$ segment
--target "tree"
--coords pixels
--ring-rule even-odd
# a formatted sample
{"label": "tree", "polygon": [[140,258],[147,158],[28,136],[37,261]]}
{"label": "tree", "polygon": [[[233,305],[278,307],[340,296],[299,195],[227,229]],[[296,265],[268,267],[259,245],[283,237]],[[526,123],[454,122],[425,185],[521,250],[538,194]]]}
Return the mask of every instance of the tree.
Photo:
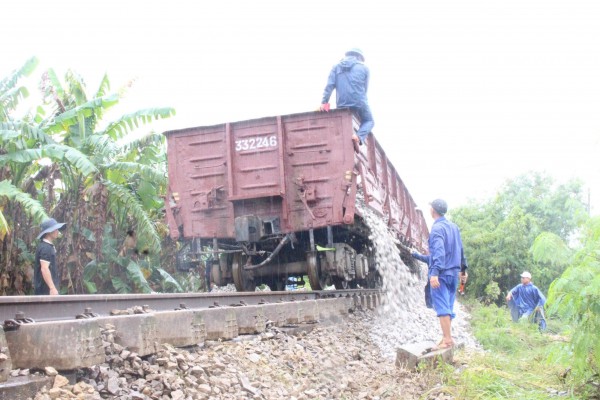
{"label": "tree", "polygon": [[[44,207],[32,193],[32,183],[36,177],[29,174],[31,166],[25,164],[6,162],[0,169],[0,239],[2,243],[0,259],[0,293],[5,294],[25,294],[28,290],[27,284],[32,274],[28,267],[31,263],[33,256],[28,248],[28,242],[32,236],[31,229],[32,223],[37,224],[47,217]],[[33,73],[39,62],[36,58],[31,58],[21,67],[15,70],[7,77],[0,81],[0,157],[4,157],[7,153],[29,149],[37,143],[50,141],[49,137],[40,130],[29,126],[25,123],[13,120],[12,114],[22,101],[29,96],[29,90],[21,84],[22,80]],[[38,172],[43,173],[43,169],[37,168]]]}
{"label": "tree", "polygon": [[[103,265],[115,276],[127,277],[135,283],[132,290],[149,291],[150,287],[140,276],[151,275],[152,271],[144,273],[139,265],[123,268],[106,248],[103,243],[108,234],[112,239],[126,238],[126,232],[133,232],[139,252],[156,255],[160,254],[161,244],[158,210],[162,208],[161,195],[165,193],[166,180],[163,136],[152,133],[141,138],[134,136],[137,127],[175,114],[172,108],[158,108],[142,110],[120,116],[115,120],[102,124],[105,113],[118,103],[130,85],[111,93],[109,80],[105,74],[93,96],[88,96],[84,80],[72,71],[67,71],[62,82],[51,68],[43,74],[40,86],[44,96],[43,104],[20,121],[10,120],[8,112],[2,124],[0,165],[4,176],[9,177],[14,187],[24,190],[41,203],[50,215],[68,224],[70,234],[59,245],[60,265],[64,265],[63,278],[68,282],[67,291],[78,293],[98,290],[92,275],[86,274],[91,280],[85,281],[83,271],[87,264]],[[122,287],[102,286],[104,290],[120,291]],[[32,243],[32,234],[24,235],[24,243]],[[33,232],[31,221],[22,221]],[[18,215],[12,217],[12,225],[17,225]],[[15,102],[5,101],[12,106]]]}
{"label": "tree", "polygon": [[[460,226],[470,271],[469,293],[488,302],[493,301],[499,304],[505,300],[503,294],[519,283],[519,275],[524,269],[532,272],[536,284],[542,291],[546,292],[551,282],[563,272],[567,265],[564,257],[554,257],[550,263],[548,257],[541,257],[542,243],[548,243],[549,238],[554,237],[563,242],[569,241],[587,217],[585,205],[582,199],[582,183],[574,179],[564,184],[556,185],[552,178],[539,173],[531,173],[508,181],[492,200],[479,204],[473,202],[466,206],[453,210],[450,217]],[[539,236],[537,250],[533,246]],[[495,289],[496,285],[500,290],[500,295]]]}
{"label": "tree", "polygon": [[[571,264],[557,280],[553,282],[550,288],[548,298],[549,312],[558,314],[565,323],[572,326],[572,337],[565,352],[565,356],[572,356],[573,362],[572,378],[574,383],[580,385],[588,384],[597,379],[600,373],[600,336],[598,332],[600,328],[600,217],[596,217],[589,220],[582,233],[582,247],[574,256]],[[590,386],[598,396],[598,386]]]}
{"label": "tree", "polygon": [[536,282],[542,287],[549,287],[556,277],[560,276],[566,266],[570,265],[573,252],[561,238],[555,234],[550,232],[544,232],[535,239],[530,251],[534,261],[538,267],[539,277]]}
{"label": "tree", "polygon": [[563,184],[556,185],[554,179],[545,174],[532,172],[518,177],[513,180],[509,180],[499,194],[496,200],[505,212],[517,205],[523,209],[525,213],[534,217],[536,222],[536,227],[532,233],[536,236],[543,232],[551,232],[558,236],[565,241],[569,240],[571,235],[584,223],[588,216],[582,196],[582,182],[575,179]]}

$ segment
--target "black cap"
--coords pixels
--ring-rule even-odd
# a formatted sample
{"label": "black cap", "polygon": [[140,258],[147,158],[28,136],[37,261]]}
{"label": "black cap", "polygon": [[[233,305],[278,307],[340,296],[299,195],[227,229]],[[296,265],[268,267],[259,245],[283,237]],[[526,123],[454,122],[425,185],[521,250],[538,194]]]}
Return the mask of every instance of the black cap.
{"label": "black cap", "polygon": [[447,212],[448,206],[445,200],[441,199],[434,199],[430,204],[431,206],[439,215],[443,216]]}

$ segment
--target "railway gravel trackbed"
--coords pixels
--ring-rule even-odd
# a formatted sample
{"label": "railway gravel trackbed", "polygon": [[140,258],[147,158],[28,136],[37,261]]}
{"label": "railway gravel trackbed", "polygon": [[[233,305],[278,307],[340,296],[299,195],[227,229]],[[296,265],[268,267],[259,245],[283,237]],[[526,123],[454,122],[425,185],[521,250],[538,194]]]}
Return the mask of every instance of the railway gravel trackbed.
{"label": "railway gravel trackbed", "polygon": [[115,295],[32,296],[6,297],[0,305],[3,327],[0,337],[0,392],[9,379],[10,371],[14,369],[43,369],[50,366],[59,371],[71,371],[104,363],[105,356],[102,334],[108,332],[113,335],[115,342],[143,357],[154,353],[165,343],[178,347],[194,346],[209,340],[228,340],[244,334],[263,333],[269,323],[281,327],[300,326],[340,318],[356,309],[373,309],[380,304],[383,297],[381,291],[372,289],[347,290],[229,293]]}

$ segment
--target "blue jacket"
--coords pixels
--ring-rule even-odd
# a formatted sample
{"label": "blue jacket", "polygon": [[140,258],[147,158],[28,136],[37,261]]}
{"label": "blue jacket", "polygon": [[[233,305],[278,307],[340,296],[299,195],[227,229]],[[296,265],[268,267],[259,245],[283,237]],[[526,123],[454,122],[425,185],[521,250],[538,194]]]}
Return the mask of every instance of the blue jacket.
{"label": "blue jacket", "polygon": [[527,284],[520,284],[513,288],[510,292],[521,314],[529,313],[533,311],[537,306],[541,307],[545,304],[546,298],[536,286],[531,283]]}
{"label": "blue jacket", "polygon": [[[431,255],[426,255],[413,252],[412,256],[418,260],[426,263],[429,268],[429,275],[436,275],[431,273],[432,270],[431,265],[432,259],[433,259]],[[469,267],[467,264],[467,260],[465,257],[464,251],[462,246],[462,242],[460,242],[460,272],[465,272]],[[444,218],[446,224],[454,225],[458,233],[458,227],[454,224]],[[429,250],[431,254],[431,245],[431,234],[429,237]],[[432,227],[431,232],[434,233],[434,227]],[[459,241],[460,239],[460,231],[458,234]],[[454,269],[450,272],[455,273]],[[435,227],[436,231],[438,230],[437,227]],[[453,256],[453,263],[455,259]],[[441,218],[437,220],[439,222]]]}
{"label": "blue jacket", "polygon": [[334,89],[336,90],[336,107],[355,107],[362,108],[368,105],[367,96],[369,77],[369,70],[364,63],[360,61],[354,56],[347,56],[333,67],[330,73],[323,95],[322,104],[328,103],[331,95]]}
{"label": "blue jacket", "polygon": [[463,246],[459,229],[456,224],[449,221],[444,217],[440,217],[433,223],[429,238],[429,248],[430,258],[429,262],[430,276],[451,275],[458,275],[458,272],[467,268],[466,259],[464,255]]}

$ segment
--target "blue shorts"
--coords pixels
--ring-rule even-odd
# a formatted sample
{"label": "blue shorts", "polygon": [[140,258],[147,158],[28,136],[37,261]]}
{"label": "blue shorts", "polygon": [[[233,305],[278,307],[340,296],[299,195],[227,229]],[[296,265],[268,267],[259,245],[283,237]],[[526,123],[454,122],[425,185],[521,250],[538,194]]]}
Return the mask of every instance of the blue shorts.
{"label": "blue shorts", "polygon": [[457,275],[446,275],[437,277],[441,285],[437,288],[430,288],[434,311],[435,310],[438,317],[445,316],[450,316],[452,320],[455,316],[453,311],[453,307],[455,300],[458,283],[459,279]]}

